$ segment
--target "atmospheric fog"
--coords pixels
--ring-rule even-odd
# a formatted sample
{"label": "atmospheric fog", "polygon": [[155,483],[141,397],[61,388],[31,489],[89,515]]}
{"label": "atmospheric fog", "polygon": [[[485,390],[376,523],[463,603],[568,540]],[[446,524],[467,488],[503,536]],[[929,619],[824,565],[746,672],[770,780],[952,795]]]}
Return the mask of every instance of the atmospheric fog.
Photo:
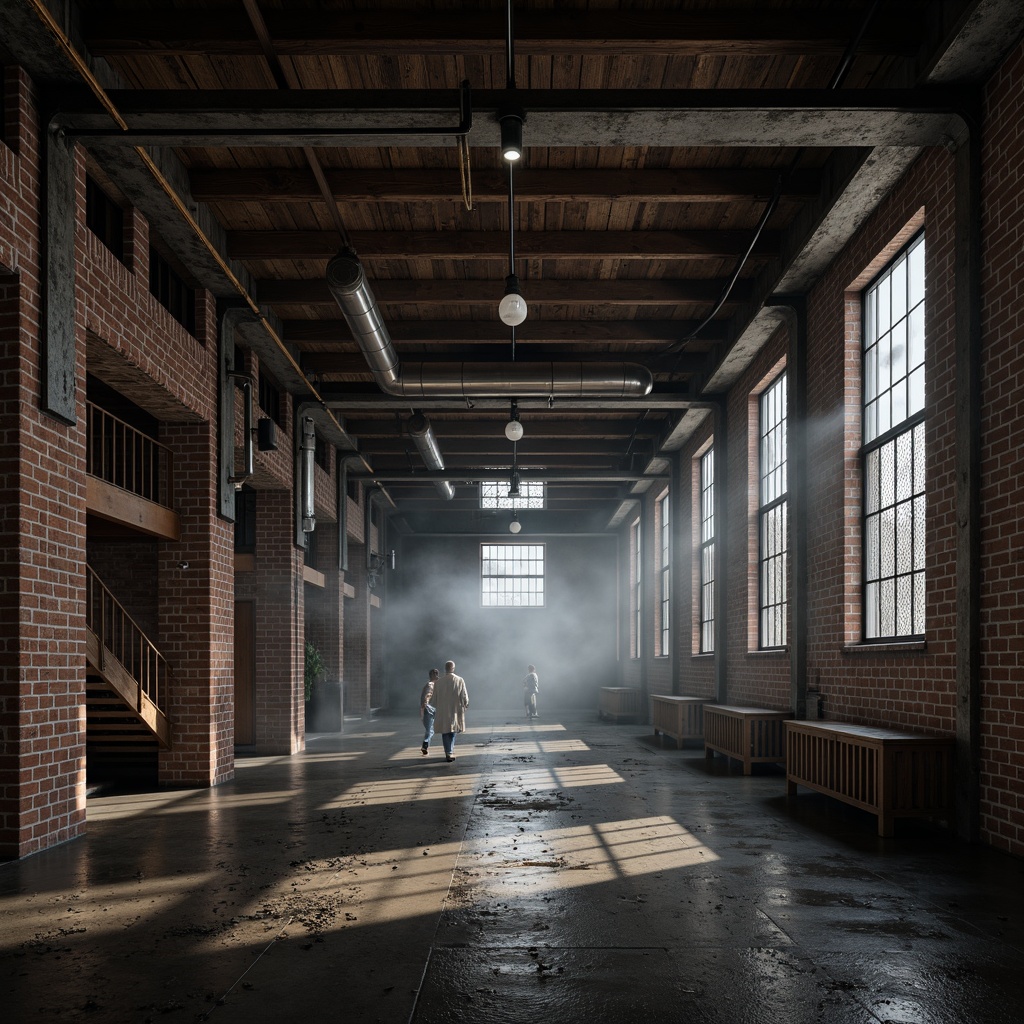
{"label": "atmospheric fog", "polygon": [[[389,576],[385,610],[386,620],[385,669],[391,708],[414,708],[431,666],[443,670],[445,660],[455,660],[457,673],[466,679],[471,708],[523,710],[523,681],[530,663],[536,665],[540,683],[540,708],[597,707],[597,688],[617,682],[616,650],[615,537],[519,538],[517,542],[545,544],[545,604],[543,608],[484,608],[481,601],[480,538],[403,538],[395,569]],[[484,538],[484,543],[509,543],[507,538]]]}

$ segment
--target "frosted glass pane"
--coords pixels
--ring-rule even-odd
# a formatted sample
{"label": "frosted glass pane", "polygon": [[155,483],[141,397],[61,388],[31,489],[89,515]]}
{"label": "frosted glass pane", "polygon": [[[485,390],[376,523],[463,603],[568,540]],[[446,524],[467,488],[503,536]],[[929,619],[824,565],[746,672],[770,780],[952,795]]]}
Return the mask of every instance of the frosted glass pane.
{"label": "frosted glass pane", "polygon": [[880,458],[879,478],[880,488],[880,507],[886,507],[892,505],[895,499],[895,445],[891,441],[879,450]]}
{"label": "frosted glass pane", "polygon": [[895,500],[903,501],[911,497],[913,492],[914,476],[913,443],[913,437],[910,432],[906,432],[896,437],[896,463],[895,467],[896,481]]}
{"label": "frosted glass pane", "polygon": [[914,538],[912,512],[914,506],[909,502],[896,506],[896,573],[910,573],[914,567],[913,561]]}
{"label": "frosted glass pane", "polygon": [[882,578],[894,575],[895,569],[895,515],[893,509],[887,508],[879,515],[879,547],[880,551],[879,558],[879,573]]}

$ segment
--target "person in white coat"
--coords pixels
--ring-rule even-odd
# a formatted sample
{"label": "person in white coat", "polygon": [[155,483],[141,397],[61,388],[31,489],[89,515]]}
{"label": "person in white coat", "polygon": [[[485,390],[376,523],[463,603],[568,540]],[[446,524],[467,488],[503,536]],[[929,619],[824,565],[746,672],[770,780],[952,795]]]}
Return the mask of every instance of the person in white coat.
{"label": "person in white coat", "polygon": [[445,665],[445,674],[434,684],[433,703],[435,710],[434,731],[441,733],[446,762],[455,760],[453,752],[456,734],[465,731],[465,711],[469,703],[467,688],[463,678],[454,673],[455,663],[449,660]]}

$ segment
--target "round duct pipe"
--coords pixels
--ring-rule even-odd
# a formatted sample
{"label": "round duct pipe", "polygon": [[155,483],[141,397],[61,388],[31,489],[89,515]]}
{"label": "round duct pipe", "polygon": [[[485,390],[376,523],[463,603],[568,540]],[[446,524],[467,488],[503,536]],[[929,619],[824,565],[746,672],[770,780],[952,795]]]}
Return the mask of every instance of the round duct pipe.
{"label": "round duct pipe", "polygon": [[345,249],[329,261],[327,268],[327,283],[379,386],[388,393],[393,393],[388,389],[399,383],[401,373],[398,356],[391,341],[389,333],[381,318],[376,301],[369,287],[362,265],[353,250]]}
{"label": "round duct pipe", "polygon": [[[434,433],[427,417],[420,413],[415,413],[406,423],[407,430],[418,450],[427,469],[434,471],[444,471],[445,465]],[[442,499],[450,501],[454,496],[454,488],[451,482],[445,479],[434,479],[435,486]]]}
{"label": "round duct pipe", "polygon": [[327,283],[367,362],[377,384],[387,394],[398,397],[490,397],[494,396],[611,397],[645,397],[653,389],[653,376],[643,365],[622,362],[596,363],[563,362],[537,363],[412,363],[402,368],[358,257],[351,249],[344,249],[329,261],[327,268]]}

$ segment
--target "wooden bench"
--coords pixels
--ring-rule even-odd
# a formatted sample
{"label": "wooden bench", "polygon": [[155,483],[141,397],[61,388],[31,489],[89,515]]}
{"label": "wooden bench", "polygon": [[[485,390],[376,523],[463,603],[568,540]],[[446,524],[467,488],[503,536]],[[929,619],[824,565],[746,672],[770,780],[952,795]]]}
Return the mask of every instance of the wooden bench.
{"label": "wooden bench", "polygon": [[690,738],[700,738],[703,733],[703,708],[709,702],[707,698],[683,696],[651,695],[651,714],[655,736],[661,735],[663,744],[665,735],[672,737],[680,747],[684,740]]}
{"label": "wooden bench", "polygon": [[639,718],[641,713],[641,690],[636,687],[602,687],[599,691],[599,703],[598,710],[599,718],[615,721],[630,718]]}
{"label": "wooden bench", "polygon": [[896,817],[938,817],[948,821],[952,813],[952,798],[954,739],[838,722],[808,721],[788,721],[784,723],[786,737],[786,773],[788,794],[792,798],[800,784],[877,815],[879,836],[892,836]]}
{"label": "wooden bench", "polygon": [[784,722],[792,717],[792,712],[762,708],[725,705],[705,704],[703,711],[704,748],[707,761],[711,762],[715,752],[742,761],[744,775],[750,775],[753,763],[776,763],[785,761],[785,745]]}

